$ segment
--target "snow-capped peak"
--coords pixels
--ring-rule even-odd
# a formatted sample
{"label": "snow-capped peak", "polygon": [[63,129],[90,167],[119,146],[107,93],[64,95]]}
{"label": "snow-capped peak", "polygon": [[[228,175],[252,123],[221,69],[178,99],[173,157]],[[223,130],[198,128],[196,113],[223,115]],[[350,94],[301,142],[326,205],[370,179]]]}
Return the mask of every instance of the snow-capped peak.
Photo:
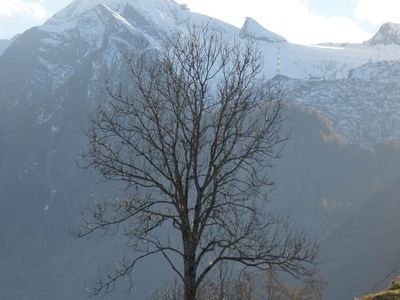
{"label": "snow-capped peak", "polygon": [[257,40],[265,41],[271,43],[279,43],[286,42],[286,39],[281,36],[266,29],[256,21],[253,19],[249,17],[247,17],[244,24],[241,29],[240,36],[243,38],[253,38]]}
{"label": "snow-capped peak", "polygon": [[373,37],[373,38],[366,42],[367,44],[372,45],[377,45],[382,44],[386,45],[391,44],[396,44],[400,45],[400,24],[398,24],[389,22],[384,24],[383,24],[378,31]]}
{"label": "snow-capped peak", "polygon": [[101,0],[74,0],[72,3],[52,17],[47,23],[53,24],[62,24],[78,17],[88,11],[100,5],[107,7],[119,14],[128,5],[139,11],[143,15],[153,20],[152,16],[160,19],[160,14],[167,14],[172,10],[183,10],[177,3],[172,0]]}

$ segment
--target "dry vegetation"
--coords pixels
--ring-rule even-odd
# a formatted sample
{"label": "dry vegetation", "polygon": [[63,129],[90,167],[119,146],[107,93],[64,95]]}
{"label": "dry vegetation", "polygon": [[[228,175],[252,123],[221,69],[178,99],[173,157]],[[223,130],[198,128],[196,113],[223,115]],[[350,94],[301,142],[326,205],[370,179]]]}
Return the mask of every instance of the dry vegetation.
{"label": "dry vegetation", "polygon": [[[296,300],[323,300],[323,290],[326,283],[323,279],[315,277],[308,278],[295,286],[280,281],[275,273],[271,272],[254,272],[250,273],[245,271],[234,275],[226,269],[215,276],[214,280],[208,279],[201,286],[198,291],[198,295],[197,299],[202,300]],[[174,300],[183,299],[183,287],[177,280],[172,283],[166,285],[163,289],[157,290],[149,297],[149,300]]]}
{"label": "dry vegetation", "polygon": [[367,295],[361,298],[356,299],[359,300],[400,300],[400,280],[394,280],[386,290],[373,294]]}

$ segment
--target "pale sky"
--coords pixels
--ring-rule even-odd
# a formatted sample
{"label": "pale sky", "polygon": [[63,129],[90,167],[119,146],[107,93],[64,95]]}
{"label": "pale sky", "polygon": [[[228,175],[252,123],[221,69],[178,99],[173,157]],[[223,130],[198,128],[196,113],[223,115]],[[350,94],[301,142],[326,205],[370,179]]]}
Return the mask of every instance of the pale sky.
{"label": "pale sky", "polygon": [[[359,42],[369,39],[382,23],[390,21],[400,24],[400,0],[178,0],[179,3],[186,3],[191,10],[215,17],[232,24],[241,27],[246,16],[254,18],[266,28],[283,36],[291,42],[305,44],[324,42]],[[9,38],[33,26],[41,24],[58,10],[66,6],[72,0],[0,0],[0,39]]]}

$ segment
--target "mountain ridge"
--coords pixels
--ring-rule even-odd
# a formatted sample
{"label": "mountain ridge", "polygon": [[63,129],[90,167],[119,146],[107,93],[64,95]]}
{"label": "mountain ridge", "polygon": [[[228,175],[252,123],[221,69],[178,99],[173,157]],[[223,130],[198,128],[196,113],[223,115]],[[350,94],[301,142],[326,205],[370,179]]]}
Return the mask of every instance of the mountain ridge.
{"label": "mountain ridge", "polygon": [[382,24],[377,33],[369,40],[365,42],[368,45],[374,46],[379,45],[400,44],[400,24],[389,22]]}
{"label": "mountain ridge", "polygon": [[240,36],[243,38],[251,38],[256,40],[263,41],[270,43],[285,43],[286,39],[283,37],[275,33],[270,31],[264,27],[255,20],[250,17],[246,17],[245,21],[240,31]]}

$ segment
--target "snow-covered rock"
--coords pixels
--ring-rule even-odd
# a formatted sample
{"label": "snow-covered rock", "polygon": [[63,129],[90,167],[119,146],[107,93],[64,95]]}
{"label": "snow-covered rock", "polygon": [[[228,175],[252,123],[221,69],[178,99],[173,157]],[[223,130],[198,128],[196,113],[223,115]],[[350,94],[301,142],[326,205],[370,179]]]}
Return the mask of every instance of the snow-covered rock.
{"label": "snow-covered rock", "polygon": [[389,22],[384,24],[383,24],[375,35],[370,40],[366,42],[366,44],[371,45],[382,45],[395,44],[400,45],[400,24],[398,24]]}
{"label": "snow-covered rock", "polygon": [[240,34],[241,38],[252,38],[256,40],[263,41],[271,43],[280,43],[287,42],[285,38],[279,35],[268,30],[261,25],[256,21],[253,19],[249,17],[247,17],[244,24],[241,29]]}
{"label": "snow-covered rock", "polygon": [[314,79],[304,80],[281,77],[275,77],[271,83],[278,85],[282,90],[286,101],[292,102],[315,109],[329,119],[335,129],[351,143],[360,144],[373,144],[400,138],[400,62],[387,62],[369,63],[350,72],[349,78],[329,80],[323,79]]}
{"label": "snow-covered rock", "polygon": [[400,61],[383,61],[375,63],[368,63],[356,69],[350,71],[349,75],[349,79],[358,79],[380,81],[400,81]]}

